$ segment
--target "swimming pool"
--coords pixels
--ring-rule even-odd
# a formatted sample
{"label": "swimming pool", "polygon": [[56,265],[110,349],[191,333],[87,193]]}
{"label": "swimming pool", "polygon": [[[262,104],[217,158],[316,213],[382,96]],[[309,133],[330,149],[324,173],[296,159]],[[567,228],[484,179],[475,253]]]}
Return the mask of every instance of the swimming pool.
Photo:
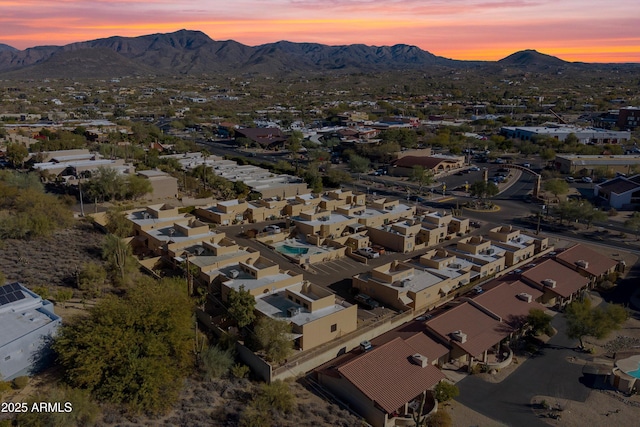
{"label": "swimming pool", "polygon": [[303,255],[308,253],[309,249],[310,248],[301,247],[297,247],[284,244],[283,245],[276,247],[275,250],[281,253],[289,255]]}
{"label": "swimming pool", "polygon": [[640,365],[639,363],[638,369],[632,371],[628,371],[626,372],[627,374],[636,378],[640,378]]}

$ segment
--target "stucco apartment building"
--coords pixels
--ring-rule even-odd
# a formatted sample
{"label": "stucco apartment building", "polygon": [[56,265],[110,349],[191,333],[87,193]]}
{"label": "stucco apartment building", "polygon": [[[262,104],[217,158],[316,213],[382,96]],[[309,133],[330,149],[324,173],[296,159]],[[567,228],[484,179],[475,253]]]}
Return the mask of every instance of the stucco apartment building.
{"label": "stucco apartment building", "polygon": [[182,249],[200,242],[208,240],[214,237],[216,233],[210,230],[208,225],[192,217],[191,219],[185,220],[161,227],[145,230],[141,230],[137,240],[146,246],[150,250],[159,255],[165,255],[171,258],[182,252]]}
{"label": "stucco apartment building", "polygon": [[47,300],[44,300],[17,282],[0,285],[0,339],[0,377],[6,382],[19,376],[30,375],[44,360],[47,355],[47,340],[54,335],[61,323],[61,318],[55,314],[53,304]]}
{"label": "stucco apartment building", "polygon": [[243,220],[248,206],[247,202],[243,200],[233,199],[234,200],[221,201],[212,206],[205,208],[199,208],[195,209],[194,214],[198,217],[216,224],[223,225],[229,225],[235,222]]}
{"label": "stucco apartment building", "polygon": [[505,255],[507,251],[501,247],[497,246],[491,241],[481,236],[471,236],[460,240],[456,243],[455,247],[451,246],[447,247],[447,250],[460,259],[464,259],[470,261],[479,267],[480,279],[498,273],[504,269],[506,265],[506,260]]}
{"label": "stucco apartment building", "polygon": [[125,217],[132,223],[135,236],[141,235],[141,232],[164,227],[169,226],[177,222],[182,222],[194,218],[191,214],[181,213],[178,208],[169,204],[157,204],[150,205],[145,208],[129,210],[124,212]]}
{"label": "stucco apartment building", "polygon": [[396,261],[374,268],[370,271],[354,276],[352,282],[353,287],[386,305],[402,311],[411,310],[417,312],[437,306],[443,300],[454,290],[468,283],[479,275],[474,269],[474,265],[470,262],[463,260],[459,260],[442,250],[435,249],[422,256],[417,260]]}
{"label": "stucco apartment building", "polygon": [[256,312],[261,315],[289,322],[292,326],[296,349],[307,350],[354,331],[357,327],[357,307],[337,298],[333,293],[317,285],[303,280],[302,275],[281,270],[277,264],[261,256],[252,263],[242,261],[236,265],[229,265],[219,270],[221,296],[223,301],[227,301],[230,290],[244,289],[256,298]]}
{"label": "stucco apartment building", "polygon": [[505,250],[505,266],[508,267],[522,262],[533,257],[536,254],[547,249],[548,245],[548,238],[537,238],[521,232],[521,231],[510,226],[502,226],[491,229],[487,236],[496,246]]}

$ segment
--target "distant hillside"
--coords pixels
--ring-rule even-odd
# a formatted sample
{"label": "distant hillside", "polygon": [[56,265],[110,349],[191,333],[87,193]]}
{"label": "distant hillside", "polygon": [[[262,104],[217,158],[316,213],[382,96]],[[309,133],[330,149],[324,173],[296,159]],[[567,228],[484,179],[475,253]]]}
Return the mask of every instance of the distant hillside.
{"label": "distant hillside", "polygon": [[512,54],[498,61],[498,64],[507,66],[530,67],[554,67],[568,65],[569,63],[556,57],[540,53],[535,50],[524,50]]}
{"label": "distant hillside", "polygon": [[355,45],[331,46],[313,43],[296,43],[284,41],[252,47],[233,41],[215,41],[200,31],[181,30],[173,33],[148,35],[137,37],[113,37],[69,44],[64,46],[40,46],[20,51],[5,45],[0,45],[0,74],[3,78],[86,77],[115,77],[125,75],[174,75],[178,74],[197,75],[212,73],[255,73],[275,75],[297,72],[321,72],[326,71],[369,72],[400,70],[425,70],[437,68],[514,67],[530,70],[549,70],[554,67],[570,67],[574,64],[531,50],[517,52],[497,62],[461,61],[444,58],[410,45],[379,46]]}
{"label": "distant hillside", "polygon": [[17,51],[17,49],[11,46],[4,44],[0,43],[0,51]]}

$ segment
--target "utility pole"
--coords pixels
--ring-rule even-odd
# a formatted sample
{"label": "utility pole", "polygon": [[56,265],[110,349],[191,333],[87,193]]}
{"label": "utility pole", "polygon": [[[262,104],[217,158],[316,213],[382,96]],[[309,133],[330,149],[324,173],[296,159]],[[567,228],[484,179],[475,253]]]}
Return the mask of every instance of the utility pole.
{"label": "utility pole", "polygon": [[85,215],[84,211],[83,198],[81,186],[81,178],[78,182],[79,194],[80,201],[81,215],[83,218]]}

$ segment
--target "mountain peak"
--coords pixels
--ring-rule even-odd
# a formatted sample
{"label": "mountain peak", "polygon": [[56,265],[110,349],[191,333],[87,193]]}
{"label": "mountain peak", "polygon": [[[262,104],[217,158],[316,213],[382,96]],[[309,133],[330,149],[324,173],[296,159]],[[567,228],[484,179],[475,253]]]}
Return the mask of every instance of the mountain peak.
{"label": "mountain peak", "polygon": [[526,67],[529,66],[557,66],[566,64],[566,62],[557,57],[541,53],[533,49],[528,49],[516,52],[498,61],[498,63],[503,65],[522,66]]}
{"label": "mountain peak", "polygon": [[0,51],[6,51],[15,52],[19,50],[11,46],[4,44],[0,43]]}

